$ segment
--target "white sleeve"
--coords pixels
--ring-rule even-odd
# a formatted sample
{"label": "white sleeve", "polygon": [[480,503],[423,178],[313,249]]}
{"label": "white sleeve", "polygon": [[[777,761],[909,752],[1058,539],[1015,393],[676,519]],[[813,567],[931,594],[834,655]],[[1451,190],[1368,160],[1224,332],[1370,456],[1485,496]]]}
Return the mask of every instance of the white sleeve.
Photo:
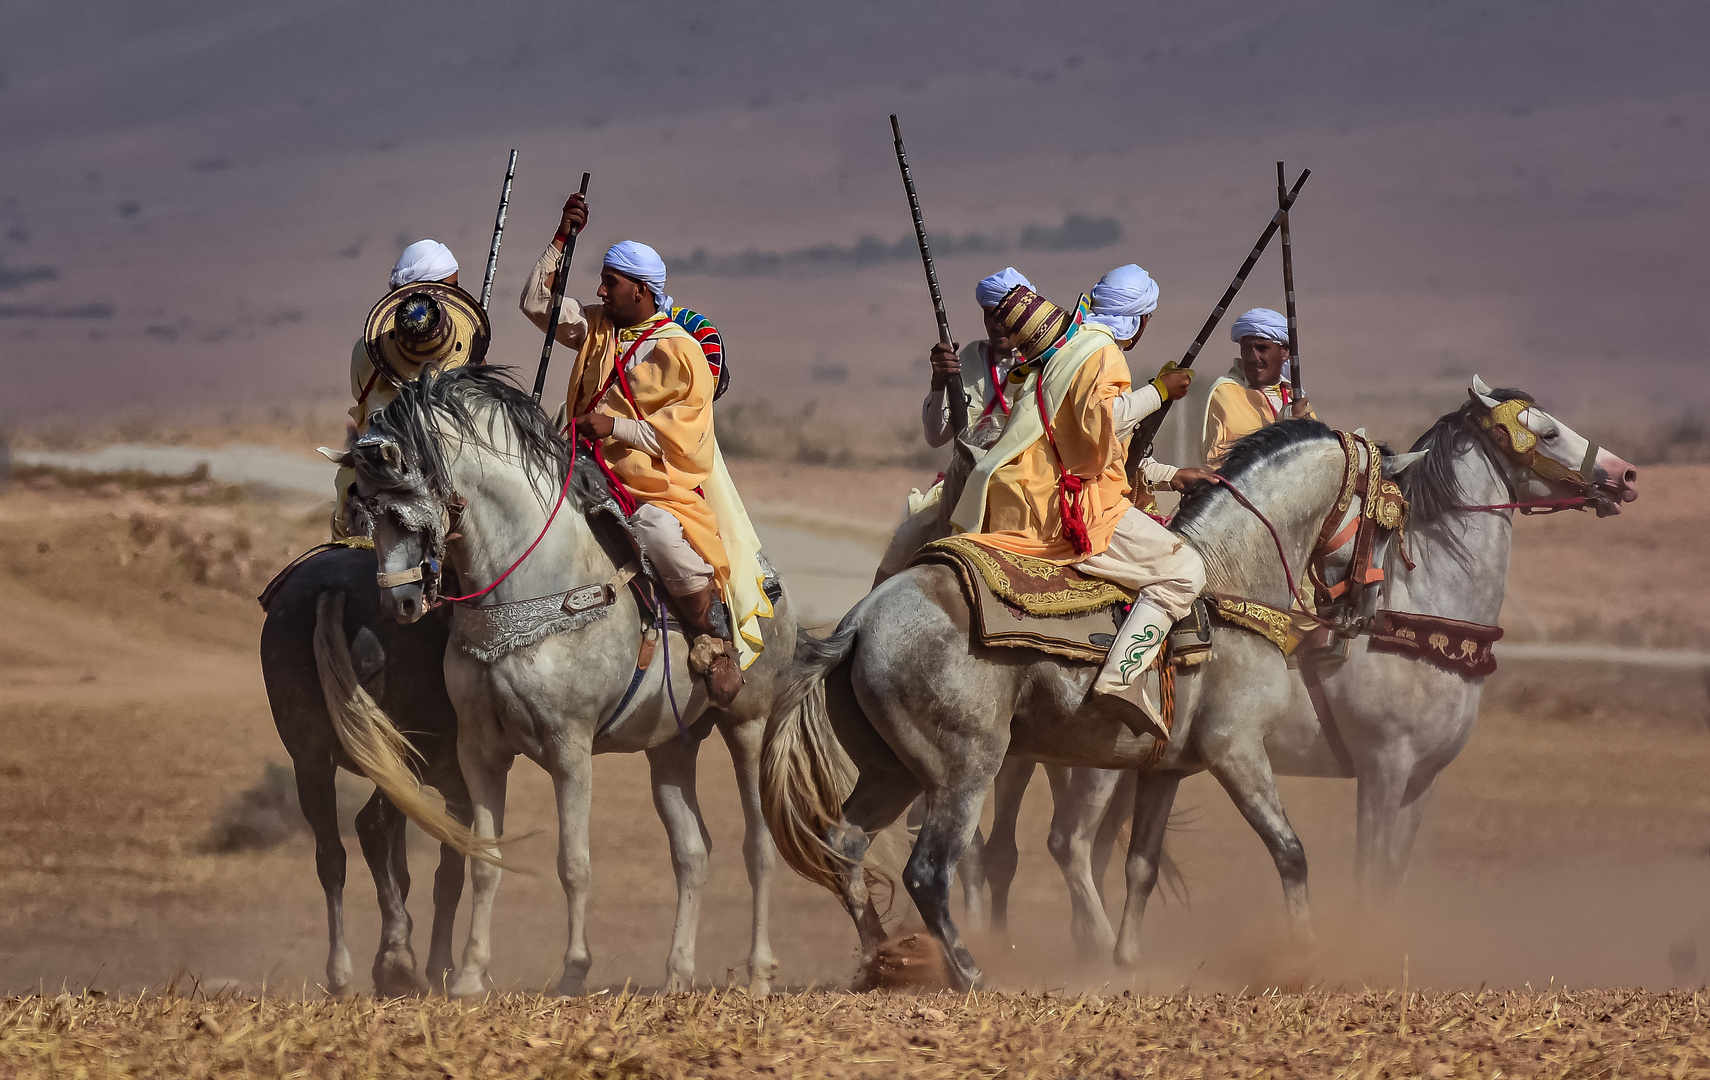
{"label": "white sleeve", "polygon": [[1166,487],[1178,472],[1178,467],[1157,461],[1155,458],[1147,457],[1141,462],[1140,473],[1143,480],[1151,490],[1159,490]]}
{"label": "white sleeve", "polygon": [[944,391],[935,389],[930,392],[923,402],[922,417],[925,439],[929,446],[936,448],[947,444],[950,440],[952,432],[944,399]]}
{"label": "white sleeve", "polygon": [[661,445],[657,431],[649,422],[624,417],[613,417],[613,428],[612,437],[632,447],[640,449],[654,457],[663,457]]}
{"label": "white sleeve", "polygon": [[1120,440],[1129,436],[1141,420],[1161,408],[1162,401],[1155,386],[1148,382],[1138,388],[1116,397],[1112,406],[1116,437]]}
{"label": "white sleeve", "polygon": [[[548,283],[557,268],[560,250],[550,244],[526,279],[519,303],[520,310],[539,330],[544,331],[549,314],[552,293]],[[573,297],[565,296],[555,336],[557,341],[570,348],[580,348],[586,336],[588,324],[581,305]]]}

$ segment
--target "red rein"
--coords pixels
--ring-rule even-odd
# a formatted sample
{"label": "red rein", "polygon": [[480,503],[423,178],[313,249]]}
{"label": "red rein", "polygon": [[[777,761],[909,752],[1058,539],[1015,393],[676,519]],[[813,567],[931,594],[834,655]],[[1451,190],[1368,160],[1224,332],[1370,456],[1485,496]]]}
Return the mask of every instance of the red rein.
{"label": "red rein", "polygon": [[542,541],[566,499],[574,476],[575,461],[579,440],[572,436],[570,457],[566,470],[566,476],[557,500],[541,532],[518,559],[488,586],[476,592],[461,596],[451,597],[442,597],[442,602],[465,602],[478,599],[492,592],[520,566]]}

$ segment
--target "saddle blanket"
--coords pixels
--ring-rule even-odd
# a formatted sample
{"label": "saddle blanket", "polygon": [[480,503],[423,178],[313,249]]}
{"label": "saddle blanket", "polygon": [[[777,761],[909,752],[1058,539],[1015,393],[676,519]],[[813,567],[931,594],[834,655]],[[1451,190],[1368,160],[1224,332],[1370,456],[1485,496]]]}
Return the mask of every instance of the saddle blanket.
{"label": "saddle blanket", "polygon": [[1406,612],[1381,610],[1376,613],[1370,629],[1369,649],[1374,652],[1390,652],[1423,659],[1435,666],[1468,679],[1492,674],[1497,668],[1492,646],[1504,635],[1501,627]]}
{"label": "saddle blanket", "polygon": [[1073,567],[989,549],[960,535],[928,543],[910,563],[947,565],[957,573],[981,640],[985,645],[1030,648],[1074,660],[1102,663],[1135,595],[1110,582],[1083,574]]}

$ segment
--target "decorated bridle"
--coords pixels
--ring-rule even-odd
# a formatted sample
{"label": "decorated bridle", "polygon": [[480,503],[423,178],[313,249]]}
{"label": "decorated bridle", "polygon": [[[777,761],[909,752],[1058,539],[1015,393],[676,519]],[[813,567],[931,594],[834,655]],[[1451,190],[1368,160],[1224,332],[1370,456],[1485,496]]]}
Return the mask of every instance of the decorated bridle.
{"label": "decorated bridle", "polygon": [[[1516,509],[1527,515],[1553,513],[1571,509],[1584,510],[1587,502],[1605,497],[1596,484],[1595,467],[1600,447],[1588,437],[1586,453],[1578,470],[1571,469],[1540,452],[1540,437],[1521,420],[1522,413],[1537,407],[1534,402],[1516,397],[1490,406],[1474,391],[1469,390],[1475,421],[1487,440],[1512,467],[1514,475],[1504,475],[1504,480],[1515,500],[1508,503],[1454,507],[1463,511]],[[1527,474],[1568,487],[1574,493],[1570,498],[1526,501],[1518,499],[1514,474],[1524,478]]]}

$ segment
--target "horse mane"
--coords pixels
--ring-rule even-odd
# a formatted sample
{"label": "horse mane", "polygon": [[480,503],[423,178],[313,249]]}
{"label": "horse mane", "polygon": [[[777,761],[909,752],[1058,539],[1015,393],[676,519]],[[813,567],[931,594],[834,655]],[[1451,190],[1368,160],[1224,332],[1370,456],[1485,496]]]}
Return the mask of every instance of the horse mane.
{"label": "horse mane", "polygon": [[[525,472],[532,477],[545,475],[558,485],[563,483],[571,458],[569,441],[555,431],[551,420],[519,385],[508,368],[469,364],[449,371],[430,370],[399,387],[396,398],[370,419],[369,433],[394,439],[408,460],[416,464],[431,493],[444,500],[454,495],[448,464],[442,454],[441,439],[449,431],[486,452],[499,452],[492,438],[491,418],[496,414],[508,427]],[[583,488],[580,475],[574,488]]]}
{"label": "horse mane", "polygon": [[[1466,501],[1453,470],[1454,459],[1474,445],[1502,472],[1502,463],[1495,458],[1493,449],[1479,434],[1477,423],[1473,418],[1473,403],[1470,399],[1457,410],[1444,415],[1413,444],[1412,451],[1428,451],[1425,457],[1403,473],[1399,480],[1404,494],[1409,501],[1413,520],[1420,523],[1436,520]],[[1499,401],[1519,399],[1535,405],[1535,398],[1523,391],[1511,388],[1490,390],[1489,396]],[[1450,534],[1450,544],[1459,544],[1459,536]]]}
{"label": "horse mane", "polygon": [[[1238,440],[1217,472],[1226,479],[1239,480],[1245,473],[1289,448],[1334,436],[1334,432],[1325,424],[1315,419],[1287,419],[1259,429]],[[1207,513],[1219,485],[1201,484],[1185,494],[1170,524],[1171,530],[1179,532]]]}

